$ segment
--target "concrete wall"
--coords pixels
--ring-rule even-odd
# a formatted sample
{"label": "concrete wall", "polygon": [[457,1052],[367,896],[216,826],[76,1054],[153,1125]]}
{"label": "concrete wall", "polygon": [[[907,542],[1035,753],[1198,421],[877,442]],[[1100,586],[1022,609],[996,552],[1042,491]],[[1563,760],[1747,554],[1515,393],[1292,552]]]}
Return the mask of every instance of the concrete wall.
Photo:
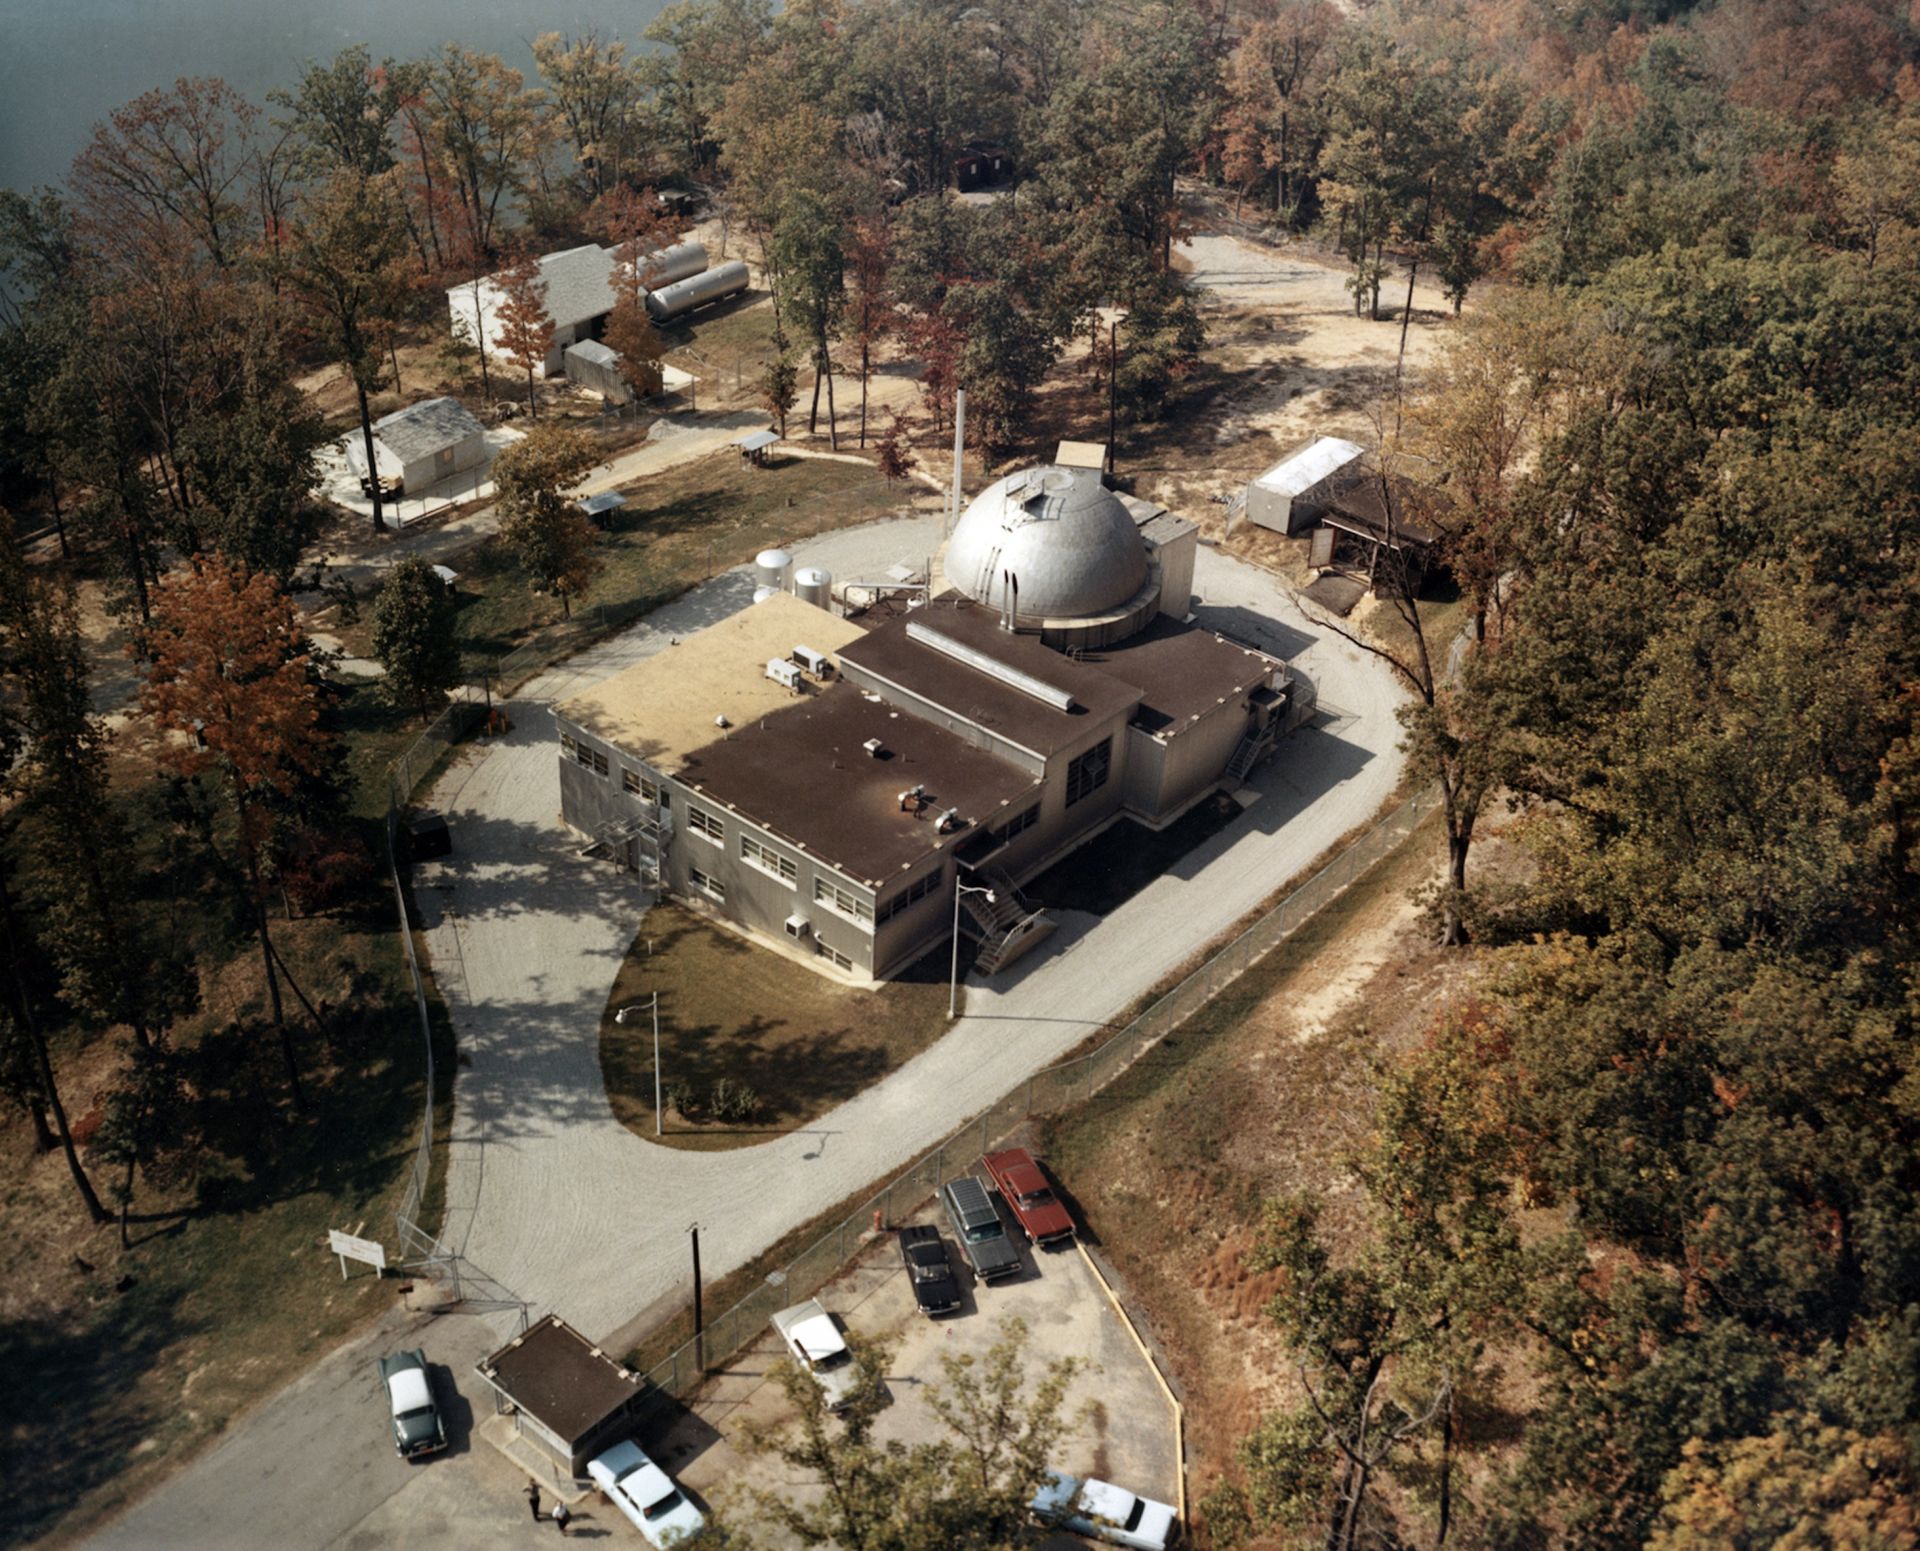
{"label": "concrete wall", "polygon": [[1190,528],[1168,543],[1158,547],[1157,554],[1161,569],[1160,613],[1183,621],[1192,609],[1193,580],[1198,542],[1198,528]]}

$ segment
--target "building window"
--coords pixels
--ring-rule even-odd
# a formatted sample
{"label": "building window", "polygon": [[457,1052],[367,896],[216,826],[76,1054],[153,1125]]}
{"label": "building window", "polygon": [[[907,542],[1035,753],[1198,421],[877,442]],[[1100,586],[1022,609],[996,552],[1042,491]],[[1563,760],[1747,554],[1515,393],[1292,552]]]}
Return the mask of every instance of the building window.
{"label": "building window", "polygon": [[627,793],[640,794],[642,790],[642,784],[641,779],[635,771],[623,767],[623,788]]}
{"label": "building window", "polygon": [[561,733],[559,740],[563,756],[570,758],[576,757],[578,746],[575,739],[569,734]]}
{"label": "building window", "polygon": [[944,871],[936,870],[916,880],[899,893],[879,906],[875,915],[876,923],[884,922],[935,892],[944,880]]}
{"label": "building window", "polygon": [[559,738],[563,757],[570,757],[581,766],[599,775],[608,775],[610,768],[608,757],[604,753],[596,751],[583,742],[563,733]]}
{"label": "building window", "polygon": [[851,972],[855,966],[850,956],[837,950],[822,942],[816,940],[815,948],[818,955],[826,959],[842,970]]}
{"label": "building window", "polygon": [[653,780],[633,770],[622,768],[624,791],[638,795],[647,803],[662,807],[666,806],[661,790]]}
{"label": "building window", "polygon": [[874,915],[871,904],[825,878],[816,878],[814,889],[814,900],[842,915],[868,926],[873,923]]}
{"label": "building window", "polygon": [[781,854],[750,836],[743,834],[740,839],[741,857],[752,865],[790,885],[797,880],[797,864],[793,859]]}
{"label": "building window", "polygon": [[1112,739],[1108,738],[1069,761],[1066,785],[1065,806],[1072,806],[1107,783],[1110,771]]}
{"label": "building window", "polygon": [[688,809],[688,825],[691,830],[714,844],[724,845],[724,828],[721,820],[715,815],[692,805]]}
{"label": "building window", "polygon": [[1040,804],[1036,802],[995,829],[994,833],[1003,843],[1009,841],[1038,822],[1040,811]]}
{"label": "building window", "polygon": [[692,887],[719,902],[724,902],[726,898],[725,884],[697,868],[689,869],[689,877]]}

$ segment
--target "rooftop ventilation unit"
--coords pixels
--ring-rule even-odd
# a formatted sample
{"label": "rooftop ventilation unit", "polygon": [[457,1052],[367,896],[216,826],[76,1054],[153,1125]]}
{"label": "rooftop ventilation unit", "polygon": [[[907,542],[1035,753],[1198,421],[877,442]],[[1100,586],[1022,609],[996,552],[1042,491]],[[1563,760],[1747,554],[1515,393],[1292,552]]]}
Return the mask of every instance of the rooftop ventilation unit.
{"label": "rooftop ventilation unit", "polygon": [[812,648],[803,645],[794,647],[792,654],[793,659],[809,673],[819,678],[829,677],[833,671],[833,665],[825,654]]}
{"label": "rooftop ventilation unit", "polygon": [[939,816],[937,824],[937,831],[942,834],[948,833],[959,826],[958,808],[950,807]]}
{"label": "rooftop ventilation unit", "polygon": [[1001,662],[976,649],[916,621],[910,621],[905,628],[909,638],[1006,685],[1029,695],[1063,712],[1071,711],[1073,699],[1070,693],[1029,674]]}
{"label": "rooftop ventilation unit", "polygon": [[874,738],[865,741],[863,745],[865,752],[871,757],[877,759],[881,757],[884,752],[884,746],[881,739]]}
{"label": "rooftop ventilation unit", "polygon": [[799,690],[802,680],[801,665],[786,659],[774,658],[767,661],[765,673],[768,678],[791,690]]}

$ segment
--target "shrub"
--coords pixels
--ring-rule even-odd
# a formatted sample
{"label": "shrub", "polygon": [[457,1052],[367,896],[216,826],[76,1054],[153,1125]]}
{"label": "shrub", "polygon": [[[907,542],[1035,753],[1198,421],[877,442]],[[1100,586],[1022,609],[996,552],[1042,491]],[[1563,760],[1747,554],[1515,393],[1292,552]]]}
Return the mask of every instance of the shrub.
{"label": "shrub", "polygon": [[759,1114],[761,1107],[760,1097],[752,1088],[729,1077],[722,1077],[714,1084],[709,1097],[708,1108],[714,1118],[723,1122],[738,1123],[751,1121]]}

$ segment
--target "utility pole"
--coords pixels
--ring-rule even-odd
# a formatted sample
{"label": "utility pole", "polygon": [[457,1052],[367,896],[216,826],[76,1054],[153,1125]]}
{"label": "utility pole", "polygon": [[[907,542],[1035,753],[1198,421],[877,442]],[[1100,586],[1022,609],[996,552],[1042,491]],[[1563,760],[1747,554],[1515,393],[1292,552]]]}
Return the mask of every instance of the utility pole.
{"label": "utility pole", "polygon": [[1111,477],[1115,472],[1115,444],[1117,420],[1117,315],[1109,318],[1110,340],[1109,379],[1109,434],[1107,448],[1107,472]]}
{"label": "utility pole", "polygon": [[693,1269],[693,1304],[694,1338],[696,1369],[701,1375],[705,1375],[702,1303],[702,1293],[698,1227],[697,1223],[690,1226]]}
{"label": "utility pole", "polygon": [[652,997],[652,1010],[656,1103],[656,1137],[662,1135],[662,1093],[658,1007],[658,995],[656,990]]}

